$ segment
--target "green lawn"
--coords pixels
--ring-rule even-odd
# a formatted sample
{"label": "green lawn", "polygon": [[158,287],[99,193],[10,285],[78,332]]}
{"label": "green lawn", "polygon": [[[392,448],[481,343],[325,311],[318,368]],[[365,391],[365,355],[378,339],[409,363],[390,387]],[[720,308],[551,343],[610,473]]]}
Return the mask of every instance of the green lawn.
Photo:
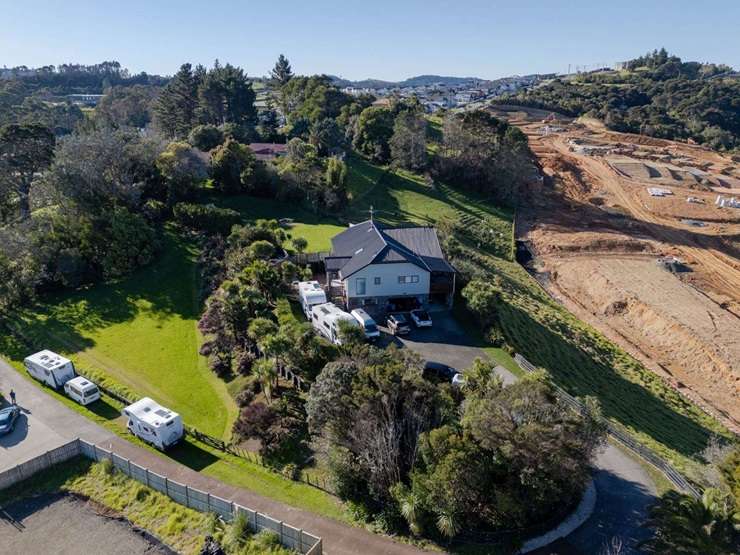
{"label": "green lawn", "polygon": [[510,221],[511,215],[508,211],[498,208],[476,195],[461,192],[443,184],[428,185],[423,178],[410,172],[400,171],[380,173],[379,168],[356,156],[351,156],[348,161],[350,189],[357,186],[352,183],[360,180],[358,176],[364,176],[363,183],[366,187],[361,195],[356,195],[345,213],[346,218],[351,221],[360,221],[368,218],[370,206],[375,211],[377,219],[391,225],[410,223],[430,225],[443,219],[459,219],[467,217]]}
{"label": "green lawn", "polygon": [[321,217],[300,207],[294,202],[289,203],[270,199],[239,195],[226,197],[213,195],[208,200],[220,207],[233,209],[239,211],[243,218],[245,223],[254,221],[258,219],[276,219],[289,218],[293,220],[293,224],[288,231],[292,237],[303,237],[308,241],[307,252],[330,251],[330,238],[346,228],[338,220],[327,217]]}
{"label": "green lawn", "polygon": [[[201,310],[197,299],[196,248],[167,231],[163,252],[156,262],[121,281],[96,285],[84,290],[46,296],[43,301],[14,315],[13,323],[21,328],[34,349],[49,348],[69,356],[84,374],[85,369],[101,372],[139,395],[146,395],[182,414],[185,422],[217,437],[228,437],[237,410],[223,383],[206,366],[205,359],[198,354],[200,338],[196,325]],[[19,353],[4,353],[18,362]]]}

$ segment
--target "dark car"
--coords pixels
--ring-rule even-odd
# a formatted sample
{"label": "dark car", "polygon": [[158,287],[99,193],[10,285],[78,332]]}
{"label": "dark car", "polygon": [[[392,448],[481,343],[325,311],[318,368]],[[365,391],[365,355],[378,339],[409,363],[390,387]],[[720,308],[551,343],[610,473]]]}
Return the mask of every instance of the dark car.
{"label": "dark car", "polygon": [[12,432],[14,428],[17,419],[19,415],[19,410],[17,406],[11,406],[4,409],[0,410],[0,435],[4,435]]}
{"label": "dark car", "polygon": [[454,378],[459,374],[456,369],[440,362],[427,361],[425,364],[423,373],[425,378],[444,381],[453,382]]}
{"label": "dark car", "polygon": [[392,335],[404,335],[410,333],[411,329],[407,319],[403,314],[398,313],[394,313],[389,315],[387,319],[387,325]]}

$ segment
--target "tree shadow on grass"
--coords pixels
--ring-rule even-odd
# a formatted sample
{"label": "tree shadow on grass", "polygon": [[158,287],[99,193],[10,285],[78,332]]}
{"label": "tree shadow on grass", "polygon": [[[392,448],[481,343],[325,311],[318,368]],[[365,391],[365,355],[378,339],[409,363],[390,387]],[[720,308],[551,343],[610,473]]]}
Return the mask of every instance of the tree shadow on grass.
{"label": "tree shadow on grass", "polygon": [[104,398],[102,398],[86,406],[87,409],[99,417],[107,421],[114,421],[120,418],[122,418],[121,411],[116,407],[107,402]]}
{"label": "tree shadow on grass", "polygon": [[[84,289],[52,293],[45,296],[34,306],[19,310],[14,316],[10,327],[21,333],[26,342],[35,348],[47,348],[68,353],[78,352],[93,347],[96,342],[87,335],[112,325],[131,321],[144,311],[151,318],[163,322],[170,318],[196,319],[199,315],[199,305],[196,299],[195,254],[190,244],[168,232],[165,237],[163,253],[155,262],[116,282],[100,283]],[[12,355],[3,349],[4,354]]]}
{"label": "tree shadow on grass", "polygon": [[[596,338],[588,336],[581,330],[568,325],[566,320],[555,321],[555,317],[547,321],[547,327],[534,319],[525,311],[509,303],[500,303],[499,318],[504,332],[510,342],[535,365],[546,368],[555,382],[574,396],[594,396],[600,399],[604,415],[649,436],[656,441],[688,457],[693,457],[704,449],[710,436],[715,431],[705,426],[713,422],[710,418],[667,386],[662,385],[661,380],[625,354],[616,351],[604,338],[602,344],[598,344]],[[616,371],[614,365],[619,366],[624,374],[631,374],[644,385],[635,383]],[[565,339],[579,333],[576,339],[582,346],[578,346]],[[691,418],[677,411],[678,407],[693,414]],[[589,348],[590,354],[582,348]]]}

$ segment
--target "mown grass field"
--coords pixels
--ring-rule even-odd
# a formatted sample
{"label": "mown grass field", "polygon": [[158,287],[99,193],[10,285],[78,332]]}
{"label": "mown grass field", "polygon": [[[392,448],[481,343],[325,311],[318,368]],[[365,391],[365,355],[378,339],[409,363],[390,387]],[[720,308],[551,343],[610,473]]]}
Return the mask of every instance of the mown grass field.
{"label": "mown grass field", "polygon": [[[229,437],[232,422],[236,415],[236,407],[225,386],[206,366],[205,359],[197,353],[201,340],[196,326],[200,311],[197,287],[196,265],[197,251],[193,245],[168,232],[164,236],[163,252],[154,263],[117,282],[99,284],[83,290],[49,295],[35,305],[17,312],[12,317],[13,327],[21,329],[24,336],[34,349],[48,348],[69,356],[83,373],[87,368],[102,373],[139,395],[148,396],[182,414],[186,422],[215,437]],[[6,353],[7,357],[19,363],[24,352]]]}
{"label": "mown grass field", "polygon": [[289,218],[294,221],[287,232],[293,237],[304,237],[308,242],[307,251],[330,251],[330,238],[346,228],[338,220],[327,217],[321,217],[292,203],[282,202],[271,199],[253,197],[245,195],[236,195],[228,197],[211,197],[209,200],[218,206],[237,210],[242,216],[245,223],[254,221],[258,219],[276,219]]}

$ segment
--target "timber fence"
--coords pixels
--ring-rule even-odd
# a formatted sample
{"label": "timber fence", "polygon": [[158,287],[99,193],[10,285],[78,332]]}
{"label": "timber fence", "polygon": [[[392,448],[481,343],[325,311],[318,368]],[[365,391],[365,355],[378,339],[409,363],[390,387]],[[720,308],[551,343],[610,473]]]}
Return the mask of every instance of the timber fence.
{"label": "timber fence", "polygon": [[[691,483],[678,471],[656,453],[636,440],[626,432],[608,419],[602,418],[609,435],[620,444],[626,447],[664,474],[669,481],[681,490],[696,498],[701,498],[701,491]],[[584,414],[588,412],[586,405],[558,386],[553,384],[560,399],[578,413]],[[527,372],[533,372],[538,369],[524,357],[518,353],[514,355],[514,359],[521,369]]]}
{"label": "timber fence", "polygon": [[281,545],[304,555],[321,555],[323,551],[322,539],[282,521],[207,492],[177,482],[141,466],[126,458],[81,439],[75,439],[68,443],[0,473],[0,491],[30,477],[40,471],[78,456],[83,456],[96,461],[106,459],[110,460],[114,467],[126,475],[150,488],[165,494],[175,502],[201,512],[213,512],[228,523],[241,514],[246,517],[250,530],[256,533],[266,529],[278,535]]}

